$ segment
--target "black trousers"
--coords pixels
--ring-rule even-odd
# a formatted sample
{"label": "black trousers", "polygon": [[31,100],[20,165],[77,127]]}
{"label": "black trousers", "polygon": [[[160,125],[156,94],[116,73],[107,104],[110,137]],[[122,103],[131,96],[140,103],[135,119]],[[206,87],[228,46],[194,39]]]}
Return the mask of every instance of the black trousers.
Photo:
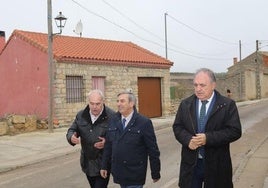
{"label": "black trousers", "polygon": [[204,180],[204,163],[203,159],[198,159],[197,162],[196,166],[195,166],[193,178],[192,183],[192,188],[202,188],[202,187]]}
{"label": "black trousers", "polygon": [[87,176],[87,178],[91,188],[107,188],[107,186],[109,182],[110,175],[109,174],[107,178],[105,178],[105,179],[100,176],[96,176],[92,177],[93,176]]}

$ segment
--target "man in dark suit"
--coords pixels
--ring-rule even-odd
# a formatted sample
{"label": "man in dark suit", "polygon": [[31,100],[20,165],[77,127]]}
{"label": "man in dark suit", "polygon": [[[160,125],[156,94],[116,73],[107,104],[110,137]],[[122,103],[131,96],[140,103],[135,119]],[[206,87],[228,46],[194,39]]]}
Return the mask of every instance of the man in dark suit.
{"label": "man in dark suit", "polygon": [[214,74],[211,70],[204,68],[197,70],[194,79],[194,84],[195,94],[183,100],[179,106],[173,126],[174,134],[176,138],[182,145],[180,170],[179,187],[184,188],[202,188],[203,185],[206,188],[233,188],[232,177],[232,168],[230,152],[230,143],[240,138],[242,133],[241,129],[241,125],[237,108],[235,102],[229,98],[223,96],[215,90],[216,84],[216,79]]}
{"label": "man in dark suit", "polygon": [[111,171],[115,183],[120,184],[121,188],[142,188],[145,183],[148,159],[149,156],[151,171],[151,175],[154,182],[157,182],[160,178],[160,155],[153,126],[151,120],[138,113],[135,107],[136,103],[136,99],[132,92],[119,92],[117,101],[118,111],[114,117],[111,120],[107,134],[104,150],[101,174],[105,179],[111,163]]}

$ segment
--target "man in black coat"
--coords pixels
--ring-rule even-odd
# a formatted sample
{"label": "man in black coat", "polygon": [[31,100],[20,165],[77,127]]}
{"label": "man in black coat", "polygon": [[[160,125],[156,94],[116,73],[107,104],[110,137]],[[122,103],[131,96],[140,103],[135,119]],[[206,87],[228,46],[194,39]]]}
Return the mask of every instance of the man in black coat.
{"label": "man in black coat", "polygon": [[107,175],[107,170],[109,170],[111,163],[111,171],[115,183],[120,184],[121,188],[142,188],[145,183],[146,177],[148,158],[149,157],[151,172],[151,176],[154,182],[157,182],[160,178],[160,155],[153,126],[151,120],[138,113],[135,107],[136,99],[132,92],[119,92],[117,101],[118,111],[116,114],[111,120],[107,134],[104,151],[101,174],[104,179]]}
{"label": "man in black coat", "polygon": [[88,97],[89,103],[84,110],[78,112],[74,121],[70,128],[68,129],[66,137],[69,143],[73,146],[81,142],[81,152],[80,161],[82,170],[86,175],[91,188],[107,188],[109,180],[109,172],[108,174],[108,178],[102,178],[100,175],[100,169],[105,138],[106,132],[108,128],[108,122],[111,118],[111,117],[115,112],[106,106],[104,104],[104,98],[103,93],[99,90],[94,90],[89,93]]}
{"label": "man in black coat", "polygon": [[[184,188],[202,188],[203,185],[206,188],[233,188],[232,175],[232,166],[230,152],[230,143],[240,138],[242,133],[240,120],[236,104],[232,99],[223,96],[215,90],[216,84],[216,79],[214,74],[211,70],[204,68],[197,70],[194,79],[194,84],[195,94],[182,101],[180,105],[173,125],[173,129],[175,137],[182,145],[180,170],[179,187]],[[201,113],[203,110],[204,114]]]}

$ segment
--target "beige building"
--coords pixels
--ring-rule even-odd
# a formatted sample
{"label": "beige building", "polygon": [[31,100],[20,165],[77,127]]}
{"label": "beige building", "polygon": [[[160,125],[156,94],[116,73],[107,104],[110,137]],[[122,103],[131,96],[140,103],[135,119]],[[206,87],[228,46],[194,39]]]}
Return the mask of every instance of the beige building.
{"label": "beige building", "polygon": [[[257,53],[255,52],[239,62],[237,62],[237,58],[235,58],[232,66],[228,68],[228,72],[224,73],[216,73],[217,85],[216,89],[223,95],[227,96],[227,89],[229,89],[232,93],[231,97],[236,101],[240,101],[251,100],[268,97],[268,52],[264,52],[258,51]],[[171,73],[170,79],[171,87],[171,98],[173,110],[176,109],[180,100],[190,95],[194,92],[192,84],[194,73]]]}
{"label": "beige building", "polygon": [[268,98],[268,52],[259,51],[250,55],[239,62],[238,63],[235,57],[233,66],[229,67],[227,72],[226,81],[227,87],[231,90],[233,98],[238,101],[250,100],[264,98]]}

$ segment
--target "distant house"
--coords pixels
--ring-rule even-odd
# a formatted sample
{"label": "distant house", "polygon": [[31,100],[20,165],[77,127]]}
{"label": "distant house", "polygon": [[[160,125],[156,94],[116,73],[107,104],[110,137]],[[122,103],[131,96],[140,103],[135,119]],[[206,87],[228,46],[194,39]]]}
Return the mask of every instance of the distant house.
{"label": "distant house", "polygon": [[[102,89],[106,97],[105,104],[116,110],[116,96],[119,91],[127,89],[130,90],[137,96],[138,100],[137,109],[143,114],[149,117],[156,117],[168,115],[170,112],[170,68],[174,63],[149,51],[131,42],[117,41],[55,35],[53,39],[54,83],[53,91],[54,95],[53,101],[54,113],[53,117],[59,121],[62,125],[66,125],[70,124],[78,110],[82,109],[87,103],[87,93],[94,88]],[[48,118],[49,103],[48,54],[48,36],[44,33],[32,32],[19,30],[15,30],[4,45],[0,45],[0,83],[1,87],[0,98],[0,118],[8,114],[35,115],[41,118]],[[1,42],[4,35],[0,35],[0,44]]]}
{"label": "distant house", "polygon": [[234,58],[234,64],[228,68],[226,79],[226,88],[230,89],[232,93],[232,98],[236,100],[250,100],[263,98],[267,98],[268,96],[268,52],[260,51],[251,54],[237,63],[237,58]]}

